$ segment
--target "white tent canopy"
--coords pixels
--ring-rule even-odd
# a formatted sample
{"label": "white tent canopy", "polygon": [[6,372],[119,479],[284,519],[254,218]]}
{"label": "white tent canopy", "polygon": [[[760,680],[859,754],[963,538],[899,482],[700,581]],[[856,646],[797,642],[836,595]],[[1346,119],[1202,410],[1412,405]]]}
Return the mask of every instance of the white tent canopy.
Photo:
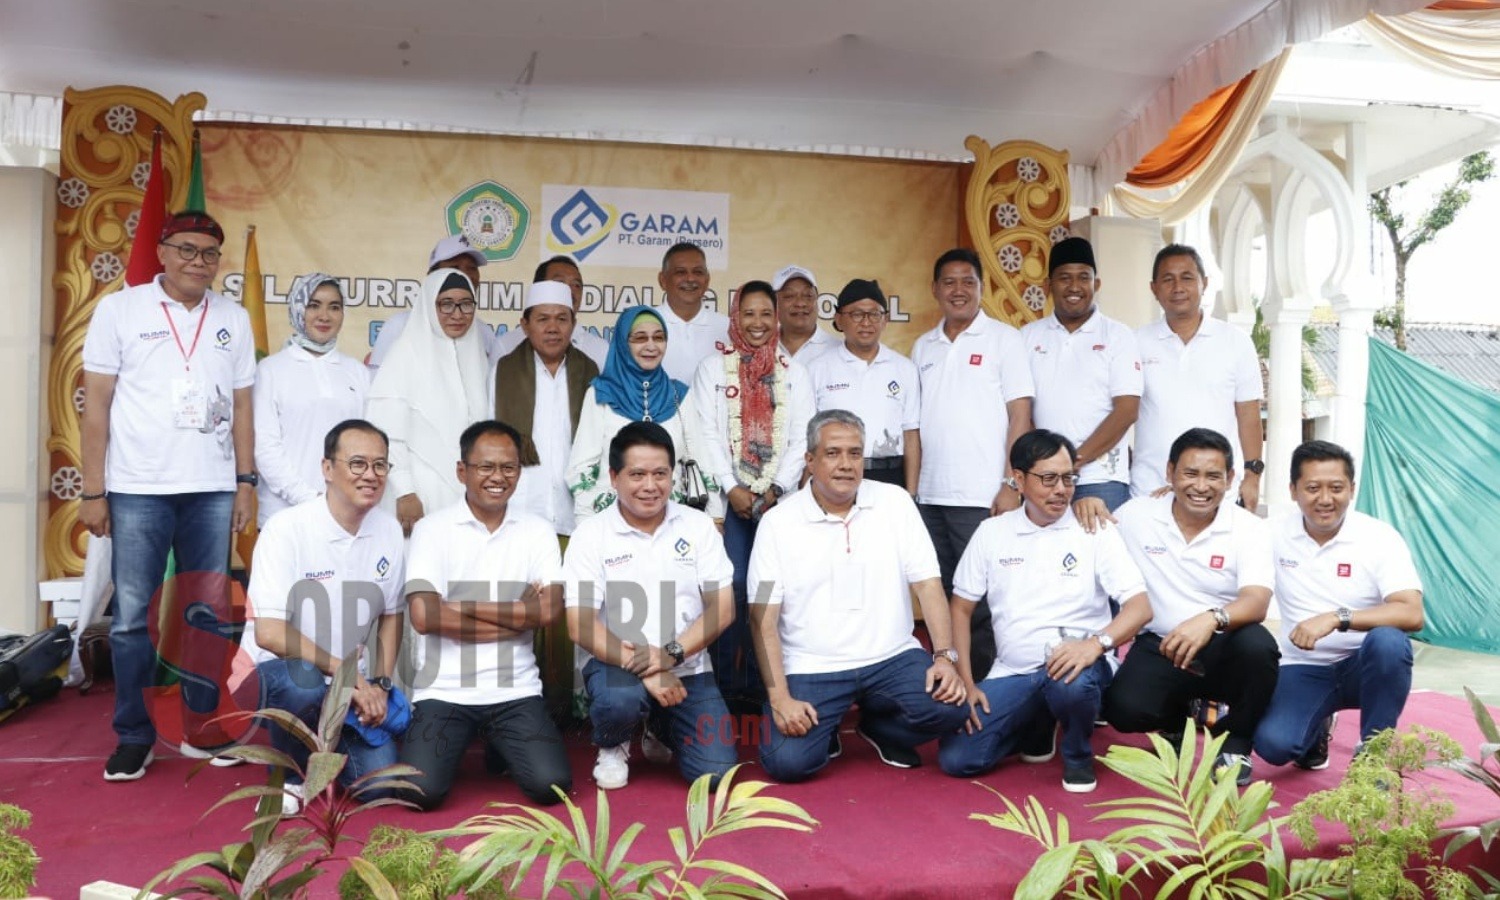
{"label": "white tent canopy", "polygon": [[989,140],[1030,139],[1070,151],[1074,162],[1092,169],[1094,196],[1120,179],[1195,102],[1295,44],[1373,13],[1398,14],[1422,6],[1422,0],[1058,0],[943,0],[939,2],[796,0],[491,0],[259,0],[253,3],[182,0],[49,0],[0,4],[0,90],[58,97],[64,88],[130,83],[169,96],[200,90],[214,112],[324,122],[963,159],[963,137],[974,132]]}

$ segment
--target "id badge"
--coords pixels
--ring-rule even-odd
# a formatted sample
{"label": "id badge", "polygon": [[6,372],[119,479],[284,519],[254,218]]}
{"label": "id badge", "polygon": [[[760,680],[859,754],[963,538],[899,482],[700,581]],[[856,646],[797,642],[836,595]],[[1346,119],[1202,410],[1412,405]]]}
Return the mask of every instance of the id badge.
{"label": "id badge", "polygon": [[207,423],[207,396],[203,383],[192,378],[175,378],[172,383],[173,427],[181,429],[202,430]]}
{"label": "id badge", "polygon": [[832,597],[835,607],[847,611],[861,611],[864,607],[863,568],[852,561],[834,562],[832,569]]}

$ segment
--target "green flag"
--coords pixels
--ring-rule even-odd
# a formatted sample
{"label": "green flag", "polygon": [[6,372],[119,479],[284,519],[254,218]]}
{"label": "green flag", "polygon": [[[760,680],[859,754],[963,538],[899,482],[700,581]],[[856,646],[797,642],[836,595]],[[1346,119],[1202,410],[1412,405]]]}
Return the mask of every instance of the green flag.
{"label": "green flag", "polygon": [[200,138],[199,131],[195,128],[193,133],[191,170],[187,196],[184,209],[195,210],[207,212]]}

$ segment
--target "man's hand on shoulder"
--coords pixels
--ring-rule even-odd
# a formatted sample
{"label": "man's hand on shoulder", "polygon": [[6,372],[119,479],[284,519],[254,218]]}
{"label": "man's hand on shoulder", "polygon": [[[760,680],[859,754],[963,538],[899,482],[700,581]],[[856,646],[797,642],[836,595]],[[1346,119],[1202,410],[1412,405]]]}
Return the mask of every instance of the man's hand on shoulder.
{"label": "man's hand on shoulder", "polygon": [[1092,534],[1104,527],[1106,523],[1115,524],[1116,520],[1111,513],[1103,500],[1096,497],[1086,497],[1074,501],[1073,510],[1075,517],[1086,532]]}

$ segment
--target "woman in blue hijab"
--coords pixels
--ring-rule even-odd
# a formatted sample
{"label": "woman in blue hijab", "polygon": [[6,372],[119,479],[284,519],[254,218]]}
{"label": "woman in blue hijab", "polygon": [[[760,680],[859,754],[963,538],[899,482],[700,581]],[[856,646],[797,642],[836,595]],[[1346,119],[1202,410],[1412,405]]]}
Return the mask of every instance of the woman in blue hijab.
{"label": "woman in blue hijab", "polygon": [[[699,442],[686,431],[695,419],[687,386],[670,378],[663,366],[668,338],[665,322],[657,311],[647,306],[633,306],[620,312],[604,367],[585,395],[569,461],[567,481],[574,498],[575,516],[578,522],[609,507],[616,499],[608,474],[609,443],[622,426],[633,421],[652,421],[664,427],[672,438],[678,464],[674,472],[673,501],[683,501],[680,482],[682,460],[692,458],[692,448]],[[709,497],[717,497],[717,487],[709,487]]]}

